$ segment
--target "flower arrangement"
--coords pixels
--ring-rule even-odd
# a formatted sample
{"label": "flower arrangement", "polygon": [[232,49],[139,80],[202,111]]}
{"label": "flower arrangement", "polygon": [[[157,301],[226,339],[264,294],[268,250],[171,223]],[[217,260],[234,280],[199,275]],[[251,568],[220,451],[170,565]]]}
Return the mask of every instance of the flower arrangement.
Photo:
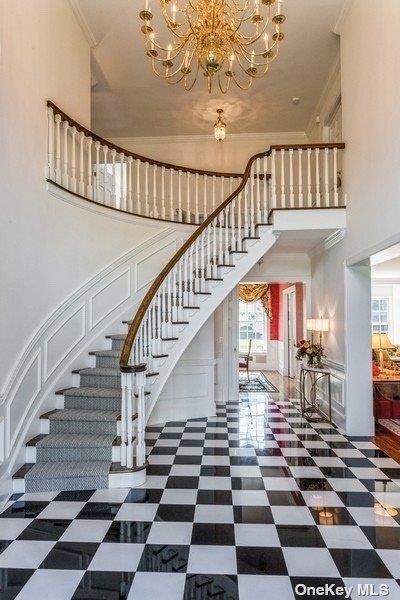
{"label": "flower arrangement", "polygon": [[296,356],[297,360],[301,360],[305,357],[307,357],[309,366],[315,365],[321,367],[321,361],[324,356],[323,349],[322,345],[317,344],[312,341],[306,340],[302,340],[294,345],[298,348]]}

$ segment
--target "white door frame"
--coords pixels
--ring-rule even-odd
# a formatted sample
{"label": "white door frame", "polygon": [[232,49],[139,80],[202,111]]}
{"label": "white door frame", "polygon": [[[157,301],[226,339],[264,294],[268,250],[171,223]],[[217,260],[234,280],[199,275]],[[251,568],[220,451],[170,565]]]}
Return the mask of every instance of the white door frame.
{"label": "white door frame", "polygon": [[293,378],[296,376],[297,372],[295,360],[295,350],[294,345],[296,338],[296,308],[297,304],[296,299],[296,286],[294,285],[282,291],[283,293],[283,347],[284,351],[283,362],[283,375],[289,377]]}

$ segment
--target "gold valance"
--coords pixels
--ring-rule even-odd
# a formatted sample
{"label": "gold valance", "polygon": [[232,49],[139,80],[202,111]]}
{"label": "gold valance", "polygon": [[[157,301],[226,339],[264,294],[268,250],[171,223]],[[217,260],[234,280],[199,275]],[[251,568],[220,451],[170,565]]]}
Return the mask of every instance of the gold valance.
{"label": "gold valance", "polygon": [[267,315],[270,320],[272,319],[271,296],[269,285],[265,284],[239,284],[239,299],[243,302],[247,303],[251,303],[255,302],[259,300],[262,304]]}

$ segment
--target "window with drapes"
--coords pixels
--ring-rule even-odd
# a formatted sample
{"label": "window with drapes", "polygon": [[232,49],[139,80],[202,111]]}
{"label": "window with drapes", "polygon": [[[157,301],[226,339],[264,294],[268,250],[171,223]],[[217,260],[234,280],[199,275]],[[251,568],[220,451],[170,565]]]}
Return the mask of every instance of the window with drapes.
{"label": "window with drapes", "polygon": [[269,286],[266,284],[239,284],[239,353],[247,353],[250,341],[252,339],[251,352],[266,352],[267,348],[267,325],[266,318],[271,319],[271,299]]}

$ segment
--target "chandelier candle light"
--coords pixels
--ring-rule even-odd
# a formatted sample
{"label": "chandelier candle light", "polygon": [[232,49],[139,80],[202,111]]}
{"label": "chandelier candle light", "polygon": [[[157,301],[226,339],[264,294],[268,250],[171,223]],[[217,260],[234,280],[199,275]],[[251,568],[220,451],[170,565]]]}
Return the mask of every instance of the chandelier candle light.
{"label": "chandelier candle light", "polygon": [[254,79],[265,76],[271,63],[277,56],[280,42],[285,38],[280,26],[285,22],[285,16],[281,13],[282,0],[151,0],[160,2],[163,19],[171,40],[165,45],[161,44],[152,25],[153,15],[149,0],[146,0],[145,9],[140,12],[140,18],[143,22],[141,30],[144,34],[146,53],[151,60],[154,73],[171,84],[182,83],[187,92],[193,88],[200,72],[204,74],[210,94],[215,80],[221,92],[227,93],[232,81],[241,89],[249,89]]}
{"label": "chandelier candle light", "polygon": [[214,125],[214,136],[216,140],[220,142],[224,140],[226,135],[226,123],[222,120],[223,109],[217,109],[218,118]]}

